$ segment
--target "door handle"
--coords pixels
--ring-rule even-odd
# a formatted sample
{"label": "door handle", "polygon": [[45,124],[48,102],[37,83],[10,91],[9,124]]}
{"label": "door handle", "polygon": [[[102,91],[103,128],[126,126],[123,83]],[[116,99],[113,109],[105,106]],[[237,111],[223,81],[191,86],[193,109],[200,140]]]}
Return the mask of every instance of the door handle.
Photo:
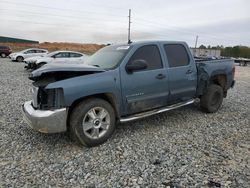
{"label": "door handle", "polygon": [[156,77],[156,79],[162,79],[166,78],[166,75],[162,74],[158,74]]}
{"label": "door handle", "polygon": [[186,74],[191,74],[193,72],[190,68],[189,70],[187,70]]}

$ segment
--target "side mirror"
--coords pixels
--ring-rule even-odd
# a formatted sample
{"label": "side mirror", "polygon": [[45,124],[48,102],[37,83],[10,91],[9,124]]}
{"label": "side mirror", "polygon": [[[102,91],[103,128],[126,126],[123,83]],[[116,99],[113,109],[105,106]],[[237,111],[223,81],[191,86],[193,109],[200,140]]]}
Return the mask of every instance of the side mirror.
{"label": "side mirror", "polygon": [[141,59],[137,59],[139,60],[135,60],[131,63],[126,65],[126,70],[128,73],[132,73],[132,72],[146,69],[148,67],[146,61]]}

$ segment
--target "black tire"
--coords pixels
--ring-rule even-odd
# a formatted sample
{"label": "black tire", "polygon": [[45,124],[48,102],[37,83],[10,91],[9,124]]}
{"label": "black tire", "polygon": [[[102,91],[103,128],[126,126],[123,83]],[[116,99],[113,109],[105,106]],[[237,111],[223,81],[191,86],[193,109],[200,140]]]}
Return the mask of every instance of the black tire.
{"label": "black tire", "polygon": [[[70,115],[70,121],[69,119],[70,127],[70,134],[72,138],[73,139],[79,143],[85,146],[91,147],[99,145],[103,143],[109,139],[113,133],[115,129],[115,118],[115,114],[114,110],[110,104],[106,101],[102,99],[95,98],[91,98],[83,101],[76,106],[72,111]],[[98,109],[98,108],[107,110],[105,112],[106,114],[107,112],[109,117],[105,117],[110,121],[109,125],[104,125],[107,126],[104,130],[101,125],[100,129],[96,123],[96,119],[94,118],[90,118],[89,114],[94,109]],[[84,130],[84,126],[86,130],[87,128],[86,124],[91,124],[91,125],[88,131]],[[100,125],[103,123],[108,124],[102,121],[101,116],[98,121]],[[96,135],[96,130],[98,129],[98,135],[95,139],[93,135],[97,136]],[[85,123],[86,119],[89,121]],[[96,115],[100,113],[95,113]]]}
{"label": "black tire", "polygon": [[7,57],[5,53],[1,53],[1,57],[4,58],[6,58]]}
{"label": "black tire", "polygon": [[217,112],[220,107],[221,107],[223,100],[223,90],[221,86],[215,84],[211,84],[208,88],[206,93],[201,97],[200,102],[201,109],[206,112],[211,113]]}
{"label": "black tire", "polygon": [[24,58],[21,56],[19,56],[16,58],[17,62],[23,62]]}
{"label": "black tire", "polygon": [[37,69],[45,65],[46,64],[48,64],[46,62],[42,62],[40,63],[37,65],[36,65],[35,69]]}

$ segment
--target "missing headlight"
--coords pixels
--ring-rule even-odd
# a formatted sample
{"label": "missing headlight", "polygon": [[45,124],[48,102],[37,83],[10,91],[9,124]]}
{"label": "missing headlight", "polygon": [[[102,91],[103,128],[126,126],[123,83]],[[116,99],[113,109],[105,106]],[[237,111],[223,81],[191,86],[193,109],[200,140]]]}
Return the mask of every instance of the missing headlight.
{"label": "missing headlight", "polygon": [[63,90],[62,88],[50,89],[45,89],[40,87],[38,93],[37,98],[38,108],[44,110],[49,110],[58,109],[64,107],[64,95]]}

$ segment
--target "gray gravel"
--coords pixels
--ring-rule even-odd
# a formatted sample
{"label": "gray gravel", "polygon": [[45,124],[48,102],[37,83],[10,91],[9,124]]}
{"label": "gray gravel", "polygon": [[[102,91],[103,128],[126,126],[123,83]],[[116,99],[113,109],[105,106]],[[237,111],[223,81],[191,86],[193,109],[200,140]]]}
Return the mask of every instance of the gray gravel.
{"label": "gray gravel", "polygon": [[107,142],[99,147],[91,148],[79,147],[69,139],[68,134],[58,134],[46,135],[31,130],[23,120],[20,108],[23,102],[31,99],[30,89],[31,83],[28,79],[28,72],[24,70],[24,64],[11,62],[7,59],[0,59],[0,187],[127,187],[220,187],[250,187],[250,108],[250,67],[237,67],[237,83],[234,89],[229,90],[228,98],[224,100],[223,105],[219,112],[214,114],[206,114],[199,111],[197,105],[193,105],[134,122],[119,125],[113,137]]}

